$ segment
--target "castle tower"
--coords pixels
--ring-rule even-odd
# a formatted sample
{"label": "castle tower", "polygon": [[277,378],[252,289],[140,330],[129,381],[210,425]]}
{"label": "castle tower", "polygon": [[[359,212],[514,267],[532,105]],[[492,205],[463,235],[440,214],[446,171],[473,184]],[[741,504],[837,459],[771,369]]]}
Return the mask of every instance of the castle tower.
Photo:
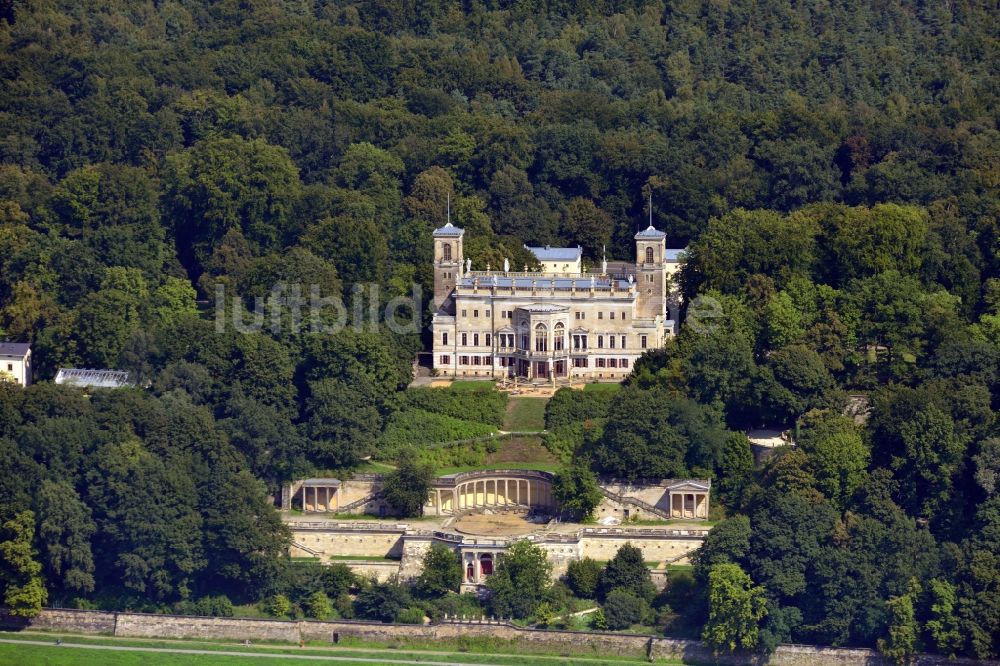
{"label": "castle tower", "polygon": [[652,318],[665,315],[667,308],[666,300],[667,296],[666,233],[656,230],[651,223],[648,227],[635,235],[636,247],[636,284],[638,292],[636,316]]}
{"label": "castle tower", "polygon": [[464,230],[454,226],[449,222],[444,226],[433,231],[434,245],[434,285],[433,312],[447,311],[451,302],[450,296],[455,288],[457,280],[462,276],[464,259],[463,250],[463,240]]}

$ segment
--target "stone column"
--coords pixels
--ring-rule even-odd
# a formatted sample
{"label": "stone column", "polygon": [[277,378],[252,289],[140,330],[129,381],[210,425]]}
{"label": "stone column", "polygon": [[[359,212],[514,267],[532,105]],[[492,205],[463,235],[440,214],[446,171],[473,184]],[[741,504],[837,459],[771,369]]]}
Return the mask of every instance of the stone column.
{"label": "stone column", "polygon": [[526,503],[530,508],[531,504],[530,481],[526,481],[526,495],[527,499]]}

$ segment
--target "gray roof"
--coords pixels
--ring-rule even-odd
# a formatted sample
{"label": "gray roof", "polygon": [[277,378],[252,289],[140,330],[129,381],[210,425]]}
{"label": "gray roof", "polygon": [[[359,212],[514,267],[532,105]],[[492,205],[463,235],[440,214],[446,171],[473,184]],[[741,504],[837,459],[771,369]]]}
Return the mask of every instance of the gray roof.
{"label": "gray roof", "polygon": [[464,229],[453,226],[450,222],[442,227],[435,230],[433,234],[434,238],[443,237],[461,237],[464,233]]}
{"label": "gray roof", "polygon": [[[551,278],[540,272],[538,278],[513,278],[500,275],[495,276],[478,278],[479,288],[487,289],[493,286],[510,289],[512,285],[518,288],[531,289],[533,282],[537,289],[570,289],[574,287],[581,290],[591,288],[591,277],[567,278]],[[593,281],[594,287],[606,289],[610,287],[612,280],[606,277],[599,277],[596,273]],[[472,289],[475,278],[464,277],[458,280],[458,286]],[[627,290],[631,285],[627,280],[614,279],[616,289]]]}
{"label": "gray roof", "polygon": [[580,247],[572,248],[554,248],[549,246],[541,247],[534,247],[524,246],[540,261],[576,261],[580,259],[582,255],[582,250]]}
{"label": "gray roof", "polygon": [[666,237],[666,233],[655,229],[651,224],[647,228],[639,232],[635,235],[635,239],[661,239]]}
{"label": "gray roof", "polygon": [[30,343],[6,342],[0,342],[0,355],[23,357],[30,351]]}
{"label": "gray roof", "polygon": [[311,487],[318,486],[322,487],[325,486],[337,486],[341,485],[341,481],[338,479],[330,477],[326,478],[320,478],[310,478],[303,480],[303,485]]}
{"label": "gray roof", "polygon": [[129,375],[126,371],[103,369],[90,369],[60,368],[57,372],[55,379],[56,384],[95,388],[118,388],[135,385],[129,381]]}

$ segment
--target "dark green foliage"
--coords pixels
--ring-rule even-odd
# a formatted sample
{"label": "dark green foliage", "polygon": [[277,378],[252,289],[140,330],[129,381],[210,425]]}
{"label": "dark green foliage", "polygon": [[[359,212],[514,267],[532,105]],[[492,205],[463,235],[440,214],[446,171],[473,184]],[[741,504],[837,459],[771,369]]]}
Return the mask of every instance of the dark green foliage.
{"label": "dark green foliage", "polygon": [[489,424],[471,421],[411,408],[395,412],[386,423],[385,429],[378,441],[378,458],[385,460],[395,460],[409,448],[480,438],[496,433],[497,427]]}
{"label": "dark green foliage", "polygon": [[627,629],[632,625],[640,622],[649,613],[649,605],[645,600],[623,589],[615,589],[607,594],[603,604],[603,612],[607,628],[613,630]]}
{"label": "dark green foliage", "polygon": [[408,607],[411,601],[409,589],[396,581],[389,581],[385,583],[373,583],[360,591],[354,603],[354,608],[358,615],[366,619],[392,623]]}
{"label": "dark green foliage", "polygon": [[417,593],[424,597],[430,598],[439,597],[450,592],[457,592],[462,581],[463,572],[461,562],[457,554],[449,548],[441,544],[434,543],[424,556],[422,571],[415,584],[415,589]]}
{"label": "dark green foliage", "polygon": [[596,597],[599,579],[604,567],[595,560],[586,557],[582,559],[571,561],[568,566],[566,580],[570,588],[577,597],[588,599]]}
{"label": "dark green foliage", "polygon": [[466,421],[489,424],[497,428],[502,426],[508,396],[488,385],[480,390],[416,389],[409,389],[401,395],[402,405]]}
{"label": "dark green foliage", "polygon": [[[216,617],[230,617],[234,615],[233,606],[230,600],[224,596],[207,596],[194,600],[185,600],[174,605],[174,612],[185,615],[211,616]],[[276,612],[275,615],[280,615],[284,613]]]}
{"label": "dark green foliage", "polygon": [[623,590],[634,596],[647,602],[651,602],[655,593],[649,570],[644,562],[642,550],[627,543],[622,546],[600,574],[598,586],[598,593],[601,598],[606,598],[612,590]]}
{"label": "dark green foliage", "polygon": [[545,415],[545,427],[549,430],[555,430],[579,422],[606,417],[611,404],[616,394],[616,391],[583,391],[564,388],[558,390],[546,404]]}
{"label": "dark green foliage", "polygon": [[[915,622],[918,646],[985,659],[1000,655],[997,522],[1000,276],[997,247],[995,11],[980,2],[862,5],[733,1],[725,3],[522,3],[394,6],[350,2],[318,7],[155,3],[136,12],[113,3],[16,3],[0,19],[6,67],[0,106],[0,339],[32,341],[37,380],[50,380],[60,365],[125,368],[150,389],[91,395],[42,383],[23,391],[0,387],[0,519],[35,511],[33,545],[51,599],[162,611],[181,600],[226,597],[241,601],[287,591],[297,608],[323,590],[344,617],[352,613],[342,570],[327,584],[315,568],[281,564],[286,538],[265,498],[283,483],[324,468],[339,476],[370,454],[392,458],[421,434],[443,439],[500,426],[504,397],[496,392],[405,391],[420,332],[395,332],[377,322],[329,335],[305,329],[255,333],[217,332],[211,317],[216,284],[247,310],[277,282],[317,285],[324,296],[351,295],[351,287],[371,281],[384,298],[431,287],[429,232],[444,221],[447,196],[476,268],[533,265],[522,244],[582,245],[587,258],[631,259],[634,233],[650,213],[672,247],[689,247],[677,285],[687,295],[679,337],[644,356],[621,394],[559,391],[546,410],[547,444],[564,462],[589,456],[597,471],[628,476],[709,476],[730,518],[707,543],[705,563],[737,563],[768,598],[757,642],[765,652],[780,640],[874,646],[878,639],[905,657]],[[799,436],[798,447],[753,473],[742,429],[785,426]],[[482,464],[486,444],[420,450],[419,459],[439,465]],[[674,602],[672,627],[696,637],[709,612],[706,597]],[[870,397],[870,421],[849,425],[839,417],[846,393]],[[901,606],[911,576],[923,586],[910,611]],[[406,601],[391,616],[415,619],[418,612]]]}
{"label": "dark green foliage", "polygon": [[398,467],[386,476],[383,485],[382,496],[385,501],[399,515],[403,517],[416,517],[423,514],[423,507],[427,500],[430,487],[434,477],[434,470],[432,466],[416,461],[415,456],[404,454],[398,462]]}
{"label": "dark green foliage", "polygon": [[492,615],[509,618],[525,618],[531,616],[542,601],[551,583],[550,578],[551,566],[543,549],[525,540],[520,540],[513,543],[507,550],[498,557],[493,575],[488,578],[486,584],[491,593],[488,603],[488,607]]}
{"label": "dark green foliage", "polygon": [[357,584],[357,578],[348,565],[341,563],[333,563],[323,568],[322,573],[323,591],[332,599],[336,599],[348,593],[350,589]]}
{"label": "dark green foliage", "polygon": [[691,469],[711,469],[721,456],[720,443],[725,439],[725,430],[717,412],[686,398],[680,398],[661,388],[643,389],[629,387],[617,395],[611,405],[603,435],[592,451],[593,466],[598,472],[625,478],[649,477],[668,478],[691,476]]}
{"label": "dark green foliage", "polygon": [[584,461],[576,461],[561,469],[555,476],[552,486],[553,497],[556,501],[559,508],[566,516],[577,522],[591,518],[594,511],[604,497],[594,474]]}

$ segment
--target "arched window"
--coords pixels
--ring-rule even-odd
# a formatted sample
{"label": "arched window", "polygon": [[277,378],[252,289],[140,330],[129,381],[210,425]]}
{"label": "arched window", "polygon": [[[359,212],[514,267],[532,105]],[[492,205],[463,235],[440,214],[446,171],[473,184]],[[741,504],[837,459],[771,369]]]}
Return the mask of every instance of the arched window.
{"label": "arched window", "polygon": [[653,263],[654,252],[652,247],[647,247],[645,250],[645,263]]}
{"label": "arched window", "polygon": [[540,323],[535,326],[535,352],[543,352],[547,351],[547,329],[545,325]]}
{"label": "arched window", "polygon": [[452,257],[452,251],[450,243],[445,243],[442,248],[443,254],[443,261],[451,261]]}
{"label": "arched window", "polygon": [[485,553],[480,556],[480,570],[483,577],[489,576],[493,574],[493,558],[491,554]]}
{"label": "arched window", "polygon": [[560,322],[554,326],[554,350],[559,351],[564,350],[564,340],[565,336],[564,325]]}

